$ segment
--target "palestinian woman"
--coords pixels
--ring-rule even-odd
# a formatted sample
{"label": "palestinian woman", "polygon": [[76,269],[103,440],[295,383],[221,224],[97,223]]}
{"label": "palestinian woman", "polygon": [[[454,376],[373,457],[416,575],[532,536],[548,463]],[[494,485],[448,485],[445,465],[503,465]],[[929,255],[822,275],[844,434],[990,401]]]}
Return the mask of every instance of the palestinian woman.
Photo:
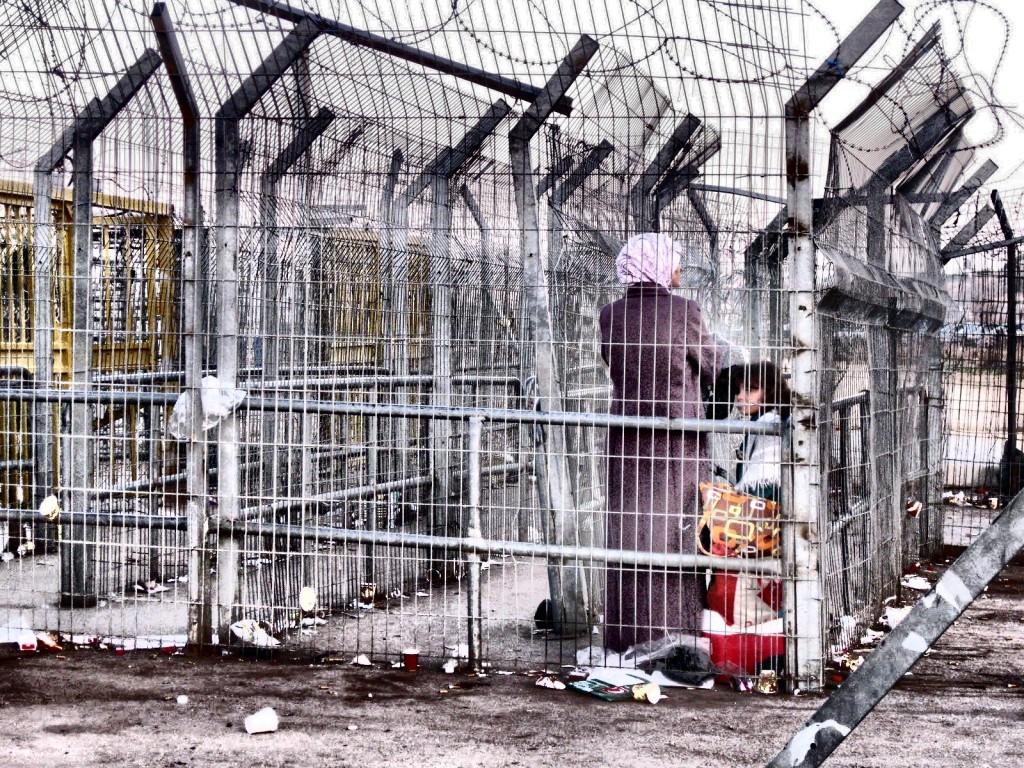
{"label": "palestinian woman", "polygon": [[[600,313],[601,349],[613,386],[611,413],[624,416],[703,418],[702,386],[711,386],[729,351],[705,326],[698,303],[670,292],[680,285],[682,247],[663,234],[641,234],[630,239],[616,257],[618,281],[626,285],[625,297],[603,307]],[[608,548],[647,553],[694,553],[699,483],[708,473],[706,437],[702,433],[613,426],[608,433],[608,509],[606,539]],[[608,563],[605,602],[605,647],[617,652],[675,631],[698,631],[704,603],[703,573]]]}

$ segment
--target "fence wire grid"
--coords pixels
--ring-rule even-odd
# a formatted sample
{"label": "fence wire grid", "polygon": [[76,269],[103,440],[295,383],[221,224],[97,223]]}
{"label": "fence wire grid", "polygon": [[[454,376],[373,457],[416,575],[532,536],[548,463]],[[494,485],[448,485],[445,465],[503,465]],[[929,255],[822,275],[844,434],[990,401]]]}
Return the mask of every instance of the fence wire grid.
{"label": "fence wire grid", "polygon": [[[0,10],[0,285],[0,505],[3,509],[0,628],[12,642],[28,630],[119,647],[251,647],[396,662],[410,645],[428,659],[521,669],[587,660],[665,636],[696,636],[722,671],[742,678],[772,668],[794,687],[820,687],[826,664],[873,622],[907,565],[965,537],[970,516],[950,513],[1004,502],[1012,484],[1002,452],[1020,428],[1007,394],[1007,273],[994,255],[951,256],[974,243],[1006,240],[991,215],[966,234],[961,224],[979,206],[983,148],[969,142],[964,124],[990,107],[963,58],[942,45],[942,4],[898,27],[876,26],[877,45],[846,72],[844,117],[811,114],[805,156],[815,200],[809,211],[795,211],[786,106],[843,36],[812,2],[638,4],[507,7],[495,2],[410,5],[242,0],[83,3],[51,0]],[[742,485],[759,459],[781,510],[762,527],[780,542],[747,553],[700,543],[698,481]],[[679,284],[632,295],[616,275],[620,250],[638,233],[665,233],[678,245]],[[802,298],[792,221],[809,215],[813,254],[810,311]],[[659,393],[652,401],[625,390],[633,365]],[[1019,221],[1020,194],[1008,192],[1004,218]],[[776,403],[743,403],[752,391],[778,394]],[[661,323],[704,329],[699,341]]]}

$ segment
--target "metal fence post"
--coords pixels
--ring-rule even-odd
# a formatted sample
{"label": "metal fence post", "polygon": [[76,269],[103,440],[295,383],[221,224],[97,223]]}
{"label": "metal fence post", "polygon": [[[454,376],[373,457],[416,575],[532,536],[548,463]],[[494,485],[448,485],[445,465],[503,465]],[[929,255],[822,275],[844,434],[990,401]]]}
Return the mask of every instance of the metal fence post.
{"label": "metal fence post", "polygon": [[[468,603],[468,654],[470,667],[478,672],[481,667],[483,632],[483,618],[481,584],[481,576],[482,566],[480,552],[469,543],[466,552],[466,557],[468,576],[467,595]],[[469,418],[469,436],[468,475],[469,489],[465,528],[465,537],[470,541],[482,539],[481,513],[481,460],[483,419],[479,417]]]}
{"label": "metal fence post", "polygon": [[1011,223],[998,191],[993,189],[991,197],[1004,238],[1009,241],[1006,250],[1005,274],[1006,278],[1006,401],[1007,411],[1006,424],[1007,436],[1000,464],[999,485],[1000,496],[1007,499],[1019,490],[1022,457],[1017,446],[1017,394],[1018,390],[1017,371],[1018,334],[1017,305],[1017,275],[1018,267],[1017,248]]}
{"label": "metal fence post", "polygon": [[189,648],[200,652],[212,642],[209,535],[206,436],[202,428],[201,389],[206,313],[204,283],[205,278],[202,236],[200,168],[201,149],[199,108],[189,81],[171,19],[165,3],[155,3],[151,16],[159,47],[182,118],[183,138],[183,183],[184,189],[182,233],[183,266],[183,324],[185,367],[184,391],[189,393],[193,407],[186,452],[186,479],[189,559],[188,564],[189,592],[187,638]]}
{"label": "metal fence post", "polygon": [[[432,191],[430,264],[431,304],[431,372],[434,403],[445,406],[451,403],[451,328],[452,314],[450,287],[451,180],[476,153],[509,113],[511,107],[505,102],[497,99],[454,147],[446,148],[437,155],[399,197],[395,212],[394,280],[395,301],[391,308],[401,329],[407,328],[407,307],[397,301],[406,297],[408,274],[408,210],[413,201],[430,185]],[[438,509],[446,506],[449,498],[450,460],[448,453],[452,425],[435,419],[430,422],[430,437],[432,473],[434,480],[431,528],[439,526]],[[391,372],[398,376],[409,375],[408,339],[401,335],[392,341],[398,369]],[[395,449],[402,450],[408,443],[400,440]]]}
{"label": "metal fence post", "polygon": [[[534,352],[534,361],[541,407],[553,410],[562,410],[562,397],[558,382],[547,280],[541,247],[535,184],[530,156],[530,141],[558,102],[598,49],[597,41],[583,35],[546,85],[542,93],[530,106],[511,131],[509,141],[514,190],[520,226],[525,306]],[[544,476],[550,505],[549,522],[544,528],[553,531],[557,542],[581,543],[586,534],[579,525],[578,514],[573,498],[567,459],[567,440],[564,428],[551,424],[545,432],[542,460],[545,466]],[[585,630],[590,620],[585,572],[578,560],[566,568],[559,559],[551,559],[548,568],[551,598],[555,606],[556,623],[564,633],[574,633]]]}
{"label": "metal fence post", "polygon": [[[52,204],[53,163],[45,157],[36,168],[34,179],[33,210],[33,277],[34,335],[33,339],[36,387],[52,387],[54,363],[53,354],[54,312],[52,290],[57,250]],[[57,490],[54,475],[56,458],[54,409],[51,403],[42,402],[32,405],[33,454],[34,466],[34,507],[38,508],[43,499]],[[57,161],[63,159],[63,153]]]}
{"label": "metal fence post", "polygon": [[[316,116],[302,121],[291,140],[265,169],[261,175],[259,188],[260,226],[263,236],[263,266],[261,322],[263,380],[275,380],[279,377],[281,353],[278,304],[282,293],[280,283],[280,257],[278,251],[278,189],[280,181],[308,151],[317,138],[323,134],[334,120],[334,114],[326,108],[321,108]],[[281,433],[277,416],[272,413],[264,413],[262,419],[263,465],[263,481],[267,486],[263,489],[275,498],[278,492],[278,443]]]}
{"label": "metal fence post", "polygon": [[[73,516],[64,526],[60,546],[61,594],[60,602],[63,607],[94,605],[97,600],[95,585],[94,543],[95,529],[74,515],[88,512],[86,491],[89,484],[92,454],[90,436],[90,405],[74,402],[70,407],[70,433],[62,438],[61,462],[64,506]],[[90,376],[92,341],[90,294],[90,264],[92,252],[92,161],[92,136],[76,135],[73,151],[72,177],[73,189],[72,207],[73,217],[72,318],[71,383],[74,388],[88,389]]]}
{"label": "metal fence post", "polygon": [[822,674],[823,634],[821,596],[819,509],[820,462],[818,429],[820,402],[817,374],[819,348],[819,329],[815,306],[815,264],[813,188],[810,145],[810,115],[825,96],[904,10],[896,0],[881,0],[865,18],[785,105],[785,156],[788,199],[787,250],[792,259],[791,278],[790,322],[793,341],[792,378],[793,405],[792,426],[792,491],[785,496],[789,519],[797,530],[786,539],[793,544],[784,551],[790,578],[795,579],[792,600],[786,607],[786,631],[795,647],[795,667],[788,670],[795,683],[805,687],[818,687]]}
{"label": "metal fence post", "polygon": [[481,241],[481,248],[479,270],[479,276],[481,288],[481,323],[479,332],[481,339],[495,339],[494,328],[498,310],[493,298],[492,287],[491,262],[491,232],[483,212],[473,194],[466,184],[461,184],[459,188],[459,194],[480,231]]}
{"label": "metal fence post", "polygon": [[[89,276],[92,227],[92,142],[151,77],[161,63],[160,54],[148,48],[102,99],[93,99],[35,165],[34,218],[35,381],[38,387],[52,386],[54,371],[52,282],[57,250],[52,214],[52,174],[70,152],[74,152],[73,178],[74,240],[72,379],[78,386],[88,386],[92,342],[89,330],[90,304]],[[89,473],[89,422],[87,405],[72,405],[72,430],[62,465],[62,480],[66,511],[85,514]],[[94,602],[91,571],[91,548],[75,546],[70,540],[67,546],[61,546],[61,604],[71,606]],[[40,403],[34,408],[36,502],[54,492],[54,465],[56,433],[51,403]],[[65,531],[65,538],[74,539],[76,529],[70,523]]]}
{"label": "metal fence post", "polygon": [[[299,23],[224,103],[215,116],[215,175],[218,305],[216,322],[218,379],[222,387],[233,388],[238,384],[238,275],[239,179],[241,171],[240,121],[313,42],[321,32],[316,25],[307,20]],[[226,532],[222,527],[219,539],[217,572],[218,638],[222,644],[229,642],[229,630],[238,597],[241,537],[230,525],[237,520],[240,507],[239,429],[237,415],[231,414],[220,423],[218,437],[218,459],[217,508],[219,520],[229,525]]]}

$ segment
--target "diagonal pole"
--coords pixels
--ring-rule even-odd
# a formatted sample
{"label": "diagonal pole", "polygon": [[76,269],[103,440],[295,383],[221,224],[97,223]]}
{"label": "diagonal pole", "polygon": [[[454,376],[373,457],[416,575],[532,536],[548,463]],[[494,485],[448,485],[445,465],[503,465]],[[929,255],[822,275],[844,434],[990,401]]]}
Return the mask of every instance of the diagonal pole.
{"label": "diagonal pole", "polygon": [[852,732],[901,678],[961,615],[974,600],[1024,546],[1024,493],[1019,493],[999,516],[980,535],[938,581],[930,592],[924,596],[866,660],[808,720],[779,753],[767,764],[767,768],[813,768],[820,765]]}

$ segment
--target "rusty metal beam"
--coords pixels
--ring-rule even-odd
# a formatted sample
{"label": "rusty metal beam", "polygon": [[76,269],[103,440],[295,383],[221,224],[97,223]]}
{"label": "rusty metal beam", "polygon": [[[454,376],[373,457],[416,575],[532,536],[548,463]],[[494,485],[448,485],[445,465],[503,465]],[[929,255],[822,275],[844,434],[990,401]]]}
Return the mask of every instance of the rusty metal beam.
{"label": "rusty metal beam", "polygon": [[[540,88],[499,74],[474,67],[362,30],[276,0],[230,0],[235,4],[298,24],[304,21],[312,21],[325,32],[352,44],[370,49],[483,86],[489,89],[523,101],[534,102],[542,92]],[[568,115],[572,110],[572,99],[564,95],[554,106],[555,111]]]}

